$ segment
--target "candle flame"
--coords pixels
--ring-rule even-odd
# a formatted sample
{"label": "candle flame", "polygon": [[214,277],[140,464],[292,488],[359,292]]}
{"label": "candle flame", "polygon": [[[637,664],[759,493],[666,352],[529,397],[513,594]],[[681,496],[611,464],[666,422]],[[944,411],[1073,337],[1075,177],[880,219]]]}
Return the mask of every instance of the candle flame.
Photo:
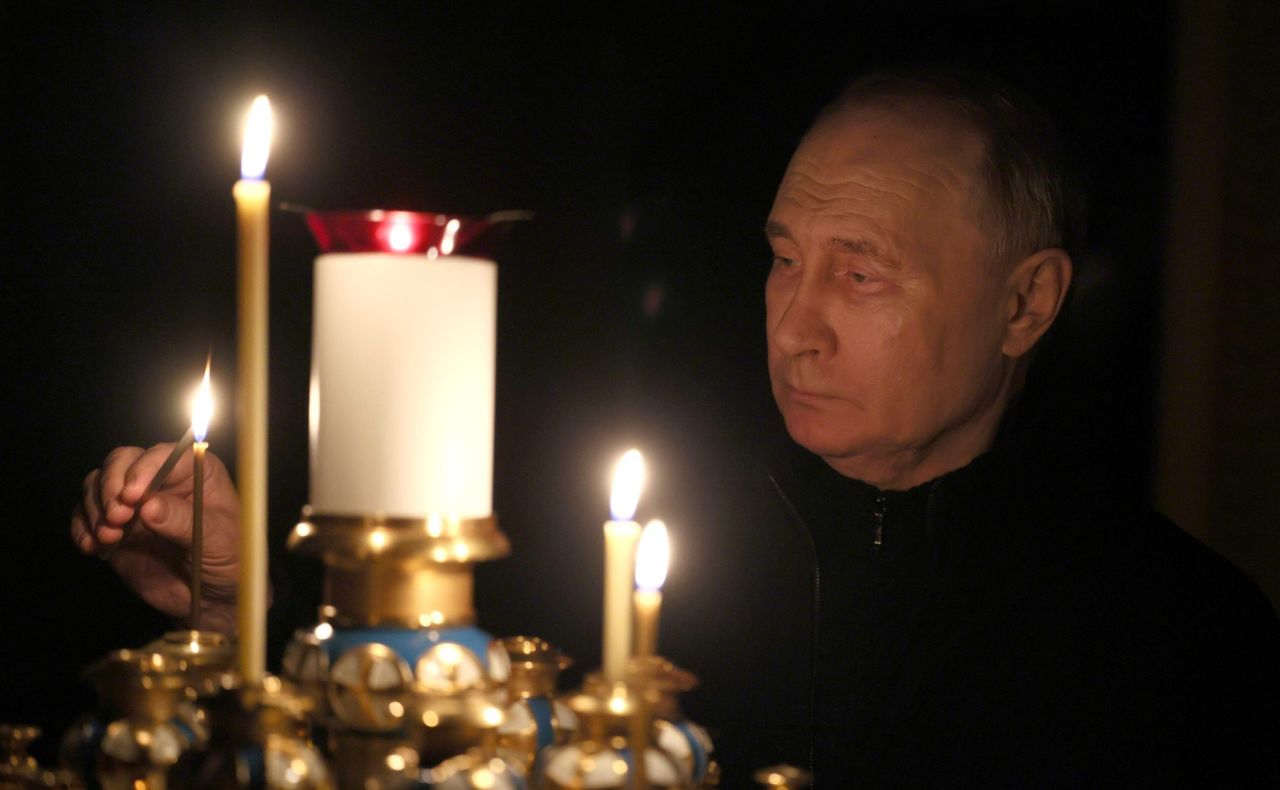
{"label": "candle flame", "polygon": [[273,126],[272,114],[268,98],[263,94],[254,99],[246,122],[242,154],[241,177],[245,179],[263,179],[269,154]]}
{"label": "candle flame", "polygon": [[624,454],[615,468],[610,503],[612,518],[616,521],[628,521],[634,518],[644,477],[644,462],[639,450],[631,449]]}
{"label": "candle flame", "polygon": [[670,553],[670,546],[667,528],[662,520],[652,520],[647,524],[642,532],[637,548],[635,576],[636,585],[642,589],[651,590],[659,590],[664,584],[668,569]]}
{"label": "candle flame", "polygon": [[192,432],[196,442],[204,442],[213,412],[213,404],[210,377],[210,364],[211,360],[207,360],[203,378],[195,396],[192,411]]}

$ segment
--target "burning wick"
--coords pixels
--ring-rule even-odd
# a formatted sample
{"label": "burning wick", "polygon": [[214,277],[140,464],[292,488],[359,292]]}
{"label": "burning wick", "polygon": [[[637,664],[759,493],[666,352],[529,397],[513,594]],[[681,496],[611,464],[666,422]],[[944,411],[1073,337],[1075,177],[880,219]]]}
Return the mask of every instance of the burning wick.
{"label": "burning wick", "polygon": [[204,458],[209,444],[205,440],[213,409],[210,380],[211,358],[206,361],[205,372],[194,402],[191,430],[194,441],[193,446],[193,503],[191,557],[191,583],[190,620],[192,629],[198,630],[202,603],[203,507]]}

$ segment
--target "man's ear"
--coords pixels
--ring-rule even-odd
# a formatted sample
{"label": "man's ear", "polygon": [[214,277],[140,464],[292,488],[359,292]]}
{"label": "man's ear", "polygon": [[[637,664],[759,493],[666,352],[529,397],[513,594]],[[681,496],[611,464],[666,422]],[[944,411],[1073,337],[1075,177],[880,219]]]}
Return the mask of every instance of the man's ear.
{"label": "man's ear", "polygon": [[1007,320],[1002,353],[1012,358],[1019,358],[1028,353],[1050,327],[1058,315],[1069,288],[1072,276],[1073,266],[1069,255],[1061,248],[1049,248],[1035,253],[1021,260],[1012,269],[1007,281]]}

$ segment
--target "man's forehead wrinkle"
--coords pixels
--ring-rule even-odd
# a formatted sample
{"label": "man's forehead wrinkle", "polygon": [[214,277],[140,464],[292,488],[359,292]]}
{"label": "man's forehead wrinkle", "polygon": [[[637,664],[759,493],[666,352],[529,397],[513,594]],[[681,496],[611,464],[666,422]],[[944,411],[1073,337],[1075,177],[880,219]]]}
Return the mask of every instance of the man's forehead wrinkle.
{"label": "man's forehead wrinkle", "polygon": [[[905,175],[880,172],[872,168],[858,167],[836,176],[826,175],[822,168],[790,168],[784,178],[781,192],[794,188],[817,202],[827,204],[847,200],[861,201],[886,197],[893,197],[903,201],[909,201],[932,191],[929,187],[935,184],[949,192],[960,185],[961,180],[944,179],[927,170],[913,168]],[[868,190],[878,193],[874,195],[861,194]]]}

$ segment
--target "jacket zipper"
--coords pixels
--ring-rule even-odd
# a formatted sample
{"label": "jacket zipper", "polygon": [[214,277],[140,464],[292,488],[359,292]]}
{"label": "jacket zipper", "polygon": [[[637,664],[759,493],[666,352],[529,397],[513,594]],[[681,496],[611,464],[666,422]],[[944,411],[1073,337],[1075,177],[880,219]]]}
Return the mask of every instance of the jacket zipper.
{"label": "jacket zipper", "polygon": [[873,542],[873,548],[878,551],[883,546],[883,532],[887,503],[885,495],[881,492],[877,492],[875,503],[875,508],[873,512],[874,533]]}

